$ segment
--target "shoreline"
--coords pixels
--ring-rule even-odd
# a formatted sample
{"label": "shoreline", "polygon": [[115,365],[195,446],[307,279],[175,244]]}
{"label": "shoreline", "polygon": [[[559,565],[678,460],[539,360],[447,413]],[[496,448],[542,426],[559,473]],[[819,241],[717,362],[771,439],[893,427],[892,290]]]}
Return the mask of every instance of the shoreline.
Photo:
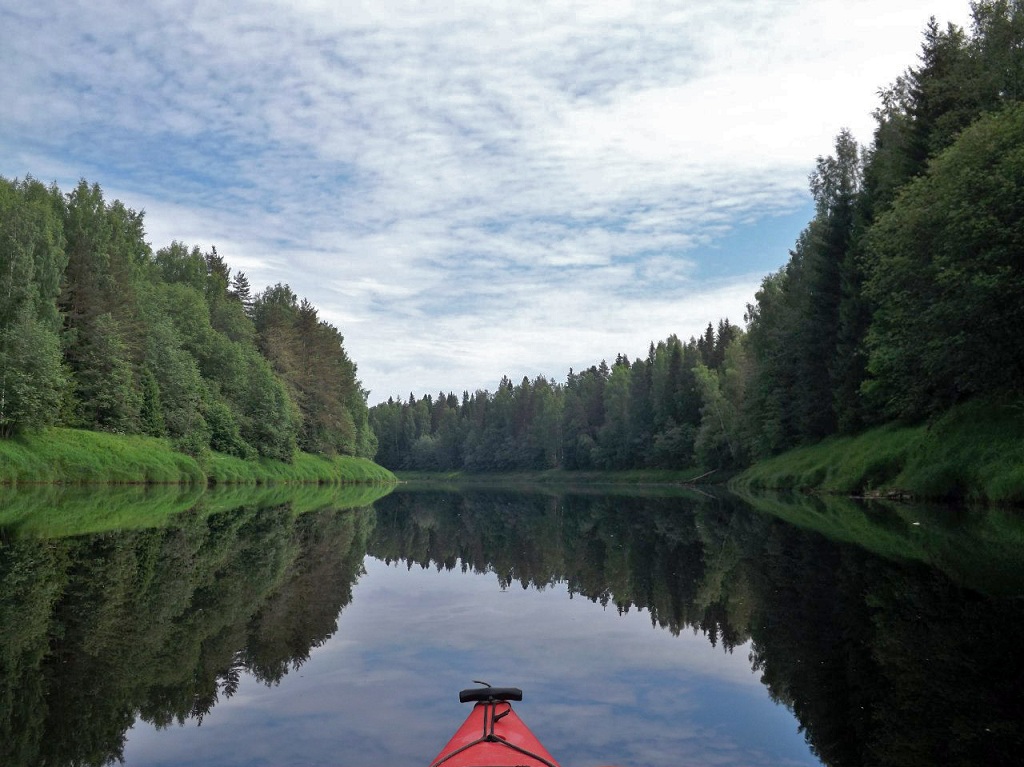
{"label": "shoreline", "polygon": [[246,460],[210,451],[197,458],[176,451],[166,439],[61,428],[50,428],[38,433],[0,440],[0,486],[78,485],[256,485],[286,483],[309,484],[395,484],[397,480],[392,472],[367,459],[350,456],[326,457],[297,452],[291,464],[271,459]]}

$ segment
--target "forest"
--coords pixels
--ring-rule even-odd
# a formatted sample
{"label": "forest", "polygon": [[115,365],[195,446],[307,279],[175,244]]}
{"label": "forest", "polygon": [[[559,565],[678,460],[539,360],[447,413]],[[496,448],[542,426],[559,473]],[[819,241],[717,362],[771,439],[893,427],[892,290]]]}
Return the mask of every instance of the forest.
{"label": "forest", "polygon": [[100,186],[82,181],[69,194],[31,178],[0,181],[0,438],[53,426],[168,438],[178,450],[197,457],[213,451],[245,458],[265,457],[290,462],[297,449],[314,454],[373,457],[377,443],[368,423],[366,396],[338,329],[319,318],[317,309],[282,283],[254,293],[243,271],[232,273],[214,246],[208,252],[176,242],[154,251],[145,239],[142,213],[105,200]]}
{"label": "forest", "polygon": [[862,147],[846,129],[836,135],[833,154],[818,158],[808,181],[816,212],[795,243],[783,268],[765,277],[739,328],[725,319],[710,323],[702,337],[684,341],[674,336],[650,346],[646,357],[619,356],[568,375],[564,384],[542,376],[516,383],[505,377],[495,390],[393,398],[370,409],[369,419],[380,445],[376,460],[390,469],[491,471],[689,467],[735,468],[835,434],[852,434],[883,423],[923,423],[968,400],[1021,405],[1024,354],[1024,1],[989,0],[973,3],[971,29],[928,22],[917,63],[880,91],[872,142]]}
{"label": "forest", "polygon": [[924,423],[969,400],[1020,406],[1024,347],[1024,1],[988,0],[973,3],[971,29],[928,23],[917,63],[881,90],[872,142],[862,147],[846,129],[836,136],[832,155],[817,158],[808,182],[816,210],[781,269],[765,277],[739,326],[726,319],[710,322],[701,337],[652,341],[645,357],[622,354],[556,380],[546,377],[501,380],[497,390],[410,396],[369,407],[341,333],[283,283],[255,293],[243,271],[232,271],[218,252],[176,242],[155,251],[146,241],[142,213],[105,199],[100,186],[83,180],[69,193],[31,178],[0,180],[0,439],[53,426],[165,437],[180,451],[199,457],[209,451],[290,461],[295,452],[370,457],[389,469],[492,471],[567,469],[739,468],[795,447],[891,422]]}

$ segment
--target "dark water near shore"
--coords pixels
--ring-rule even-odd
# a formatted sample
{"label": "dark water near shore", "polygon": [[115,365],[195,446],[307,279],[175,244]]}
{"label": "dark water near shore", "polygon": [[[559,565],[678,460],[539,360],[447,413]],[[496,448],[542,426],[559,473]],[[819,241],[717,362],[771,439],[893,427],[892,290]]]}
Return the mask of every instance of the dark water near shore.
{"label": "dark water near shore", "polygon": [[524,688],[527,697],[516,709],[564,766],[1019,764],[1024,753],[1024,566],[1019,523],[1010,515],[991,520],[907,507],[836,507],[806,499],[766,502],[680,494],[668,497],[475,490],[463,493],[398,491],[366,508],[295,513],[288,503],[244,505],[215,514],[182,513],[164,528],[61,537],[0,531],[0,765],[99,765],[121,758],[129,765],[427,765],[467,712],[455,693],[476,679]]}

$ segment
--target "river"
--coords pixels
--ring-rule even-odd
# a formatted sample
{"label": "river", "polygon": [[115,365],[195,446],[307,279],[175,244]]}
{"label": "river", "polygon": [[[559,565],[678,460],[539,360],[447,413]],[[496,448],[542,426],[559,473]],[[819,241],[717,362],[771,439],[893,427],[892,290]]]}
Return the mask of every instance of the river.
{"label": "river", "polygon": [[[0,514],[0,762],[7,765],[220,765],[427,765],[468,712],[456,695],[477,680],[525,689],[518,712],[564,767],[722,765],[1018,765],[1024,752],[1024,597],[1024,526],[1018,513],[962,511],[808,498],[742,498],[665,489],[615,492],[492,489],[416,490],[401,488],[367,506],[275,495],[180,498],[90,496],[87,506],[108,520],[77,528],[67,520],[87,517],[82,499],[21,502],[13,490],[0,498],[10,513]],[[160,504],[175,511],[141,513]]]}

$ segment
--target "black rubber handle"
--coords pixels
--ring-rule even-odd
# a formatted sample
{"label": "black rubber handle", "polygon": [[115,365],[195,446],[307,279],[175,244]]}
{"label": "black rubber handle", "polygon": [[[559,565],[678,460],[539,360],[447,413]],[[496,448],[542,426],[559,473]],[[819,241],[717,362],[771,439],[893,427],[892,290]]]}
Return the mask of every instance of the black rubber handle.
{"label": "black rubber handle", "polygon": [[484,687],[486,688],[473,688],[460,691],[459,696],[460,702],[464,703],[468,702],[491,701],[521,701],[523,697],[522,689],[514,688]]}

